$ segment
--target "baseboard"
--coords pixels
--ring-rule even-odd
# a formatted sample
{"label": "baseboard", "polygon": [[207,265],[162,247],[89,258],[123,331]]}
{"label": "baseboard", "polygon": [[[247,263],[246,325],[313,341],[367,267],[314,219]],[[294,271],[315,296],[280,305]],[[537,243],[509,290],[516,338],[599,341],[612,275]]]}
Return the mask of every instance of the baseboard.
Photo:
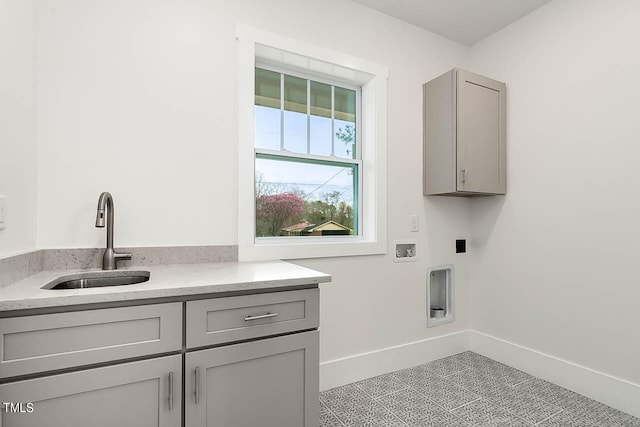
{"label": "baseboard", "polygon": [[640,418],[640,385],[629,382],[526,347],[475,331],[468,331],[470,350],[521,370],[533,375],[561,386]]}
{"label": "baseboard", "polygon": [[469,350],[469,331],[463,331],[365,353],[320,363],[320,390],[325,390],[365,379],[428,362]]}

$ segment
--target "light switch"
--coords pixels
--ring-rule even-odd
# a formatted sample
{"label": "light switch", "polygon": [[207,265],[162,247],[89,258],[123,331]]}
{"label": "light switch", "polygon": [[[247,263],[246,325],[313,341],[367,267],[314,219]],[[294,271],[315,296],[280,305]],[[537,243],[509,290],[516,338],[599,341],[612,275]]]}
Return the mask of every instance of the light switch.
{"label": "light switch", "polygon": [[6,198],[4,195],[0,195],[0,230],[2,230],[6,228]]}
{"label": "light switch", "polygon": [[409,219],[410,225],[410,231],[413,232],[418,232],[419,230],[419,219],[418,215],[410,215]]}

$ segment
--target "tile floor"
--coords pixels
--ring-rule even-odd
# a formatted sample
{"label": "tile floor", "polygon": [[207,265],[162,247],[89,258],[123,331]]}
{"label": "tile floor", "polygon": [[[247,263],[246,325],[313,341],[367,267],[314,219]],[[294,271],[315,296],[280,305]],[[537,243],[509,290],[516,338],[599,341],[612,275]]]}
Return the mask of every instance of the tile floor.
{"label": "tile floor", "polygon": [[516,369],[472,352],[465,352],[429,363],[325,391],[320,393],[320,427],[377,426],[447,427],[481,426],[610,427],[640,427],[640,419],[548,382],[531,376]]}

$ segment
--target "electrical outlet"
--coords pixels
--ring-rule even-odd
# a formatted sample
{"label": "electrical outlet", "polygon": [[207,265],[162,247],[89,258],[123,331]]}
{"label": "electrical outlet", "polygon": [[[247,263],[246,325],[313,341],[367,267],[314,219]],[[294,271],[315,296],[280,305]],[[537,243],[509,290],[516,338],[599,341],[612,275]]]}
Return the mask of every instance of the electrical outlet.
{"label": "electrical outlet", "polygon": [[6,228],[6,197],[2,195],[0,195],[0,230],[2,230]]}
{"label": "electrical outlet", "polygon": [[418,232],[419,230],[419,219],[418,215],[410,215],[409,218],[410,228],[410,232]]}

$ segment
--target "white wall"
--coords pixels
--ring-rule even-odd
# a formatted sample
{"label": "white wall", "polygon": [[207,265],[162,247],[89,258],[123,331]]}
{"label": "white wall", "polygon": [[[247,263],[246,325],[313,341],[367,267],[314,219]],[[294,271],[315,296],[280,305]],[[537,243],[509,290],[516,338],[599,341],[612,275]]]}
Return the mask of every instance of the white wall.
{"label": "white wall", "polygon": [[[421,192],[421,84],[455,66],[464,66],[469,49],[346,0],[316,2],[293,0],[233,1],[103,0],[40,0],[40,137],[38,239],[40,248],[103,246],[104,231],[93,228],[96,199],[103,189],[113,192],[116,206],[116,246],[237,244],[237,227],[251,224],[237,224],[236,153],[235,23],[243,23],[389,65],[389,157],[388,197],[389,239],[418,239],[419,263],[394,264],[389,256],[340,258],[299,262],[332,274],[334,283],[322,286],[321,323],[321,361],[329,360],[468,328],[467,258],[454,255],[455,238],[470,235],[468,201],[460,199],[425,199]],[[427,330],[425,294],[426,266],[448,263],[457,264],[457,322]],[[420,214],[421,232],[409,233],[409,214]]]}
{"label": "white wall", "polygon": [[[209,2],[187,1],[114,1],[42,0],[40,10],[40,137],[38,239],[40,248],[65,247],[98,247],[104,245],[104,230],[94,228],[96,204],[101,191],[110,191],[114,197],[116,217],[116,244],[122,246],[232,244],[236,242],[235,127],[235,87],[233,21],[219,16]],[[47,206],[65,206],[54,211]]]}
{"label": "white wall", "polygon": [[472,200],[472,250],[474,254],[472,276],[473,328],[483,332],[640,384],[640,307],[640,250],[637,243],[640,236],[640,193],[636,187],[640,152],[640,56],[637,51],[640,44],[640,2],[633,0],[556,0],[472,48],[474,70],[507,82],[508,158],[509,187],[507,197]]}
{"label": "white wall", "polygon": [[37,55],[37,9],[35,0],[0,0],[0,80],[0,195],[6,196],[6,228],[0,231],[0,256],[33,249],[36,241],[36,228],[37,124],[37,104],[36,77]]}

